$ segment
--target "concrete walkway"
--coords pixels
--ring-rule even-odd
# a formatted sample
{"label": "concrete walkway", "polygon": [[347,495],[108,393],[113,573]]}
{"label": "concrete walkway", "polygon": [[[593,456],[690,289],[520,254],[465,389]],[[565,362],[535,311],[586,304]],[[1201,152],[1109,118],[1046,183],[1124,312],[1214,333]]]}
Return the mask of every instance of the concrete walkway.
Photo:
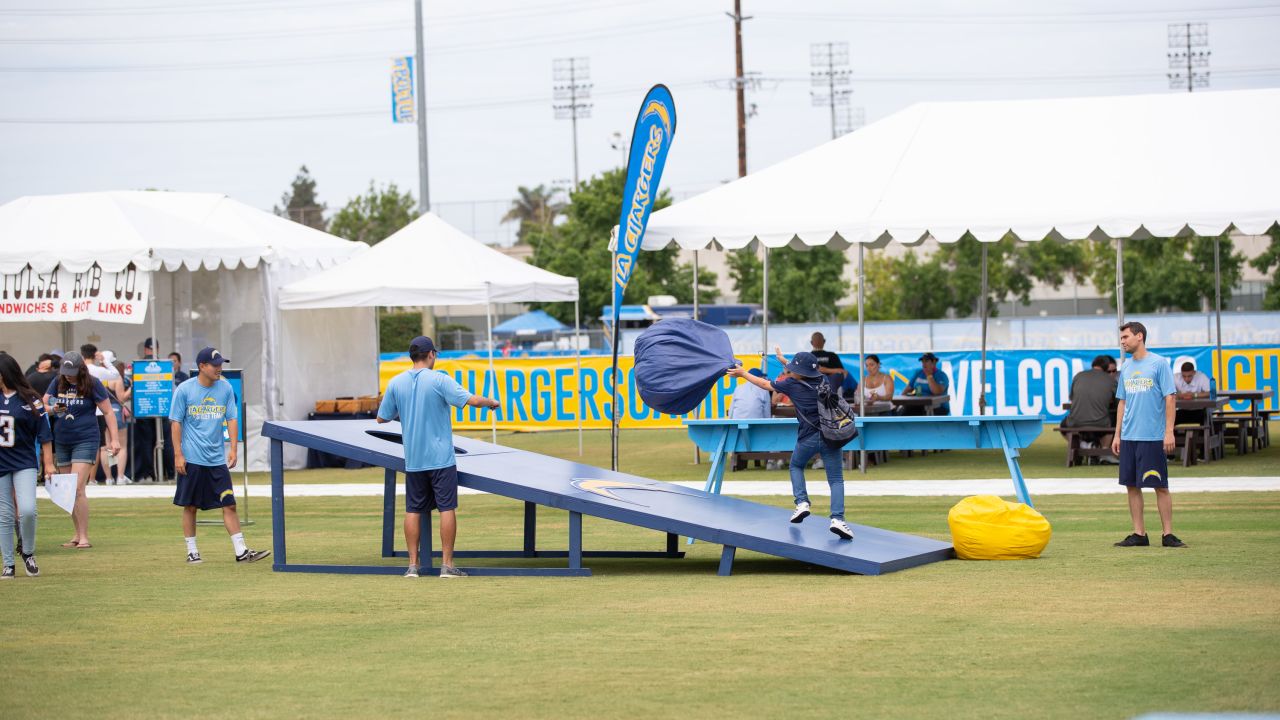
{"label": "concrete walkway", "polygon": [[[960,480],[868,481],[845,481],[846,496],[962,496],[988,494],[1013,496],[1012,481],[1007,478]],[[1175,493],[1196,492],[1280,491],[1280,476],[1259,477],[1223,477],[1173,478],[1172,489]],[[1056,495],[1108,494],[1123,492],[1114,478],[1041,478],[1025,480],[1031,496]],[[382,497],[382,483],[296,484],[285,483],[285,497]],[[124,486],[99,486],[93,483],[86,491],[90,498],[173,498],[174,484],[139,484]],[[790,482],[782,481],[725,481],[722,493],[739,496],[791,496]],[[829,495],[828,486],[820,474],[807,482],[810,495]],[[270,498],[270,486],[266,484],[249,485],[250,498]],[[704,481],[674,483],[689,488],[702,489]],[[483,494],[462,487],[459,494]],[[397,486],[397,494],[404,494],[403,484]],[[238,481],[235,486],[237,493],[244,493]],[[48,498],[42,487],[39,497]]]}

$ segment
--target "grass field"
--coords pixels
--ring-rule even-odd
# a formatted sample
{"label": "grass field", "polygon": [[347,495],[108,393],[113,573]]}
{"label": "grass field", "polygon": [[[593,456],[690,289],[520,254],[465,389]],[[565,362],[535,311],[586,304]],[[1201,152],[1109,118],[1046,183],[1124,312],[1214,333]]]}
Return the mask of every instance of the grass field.
{"label": "grass field", "polygon": [[[70,534],[67,516],[43,500],[38,550],[45,576],[0,583],[0,608],[10,621],[0,640],[0,655],[10,661],[0,717],[595,717],[997,717],[1126,718],[1145,711],[1280,711],[1280,492],[1175,494],[1178,533],[1192,546],[1185,550],[1112,548],[1129,529],[1122,496],[1046,496],[1036,501],[1054,526],[1054,538],[1040,560],[996,563],[949,561],[879,577],[849,576],[741,551],[731,579],[715,576],[719,547],[698,543],[684,560],[589,559],[592,579],[476,578],[461,580],[278,574],[265,563],[237,567],[221,528],[200,527],[204,566],[185,566],[177,509],[164,500],[94,500],[92,506],[93,550],[71,551],[56,546]],[[378,562],[380,498],[301,498],[290,501],[290,562]],[[856,522],[946,539],[946,511],[957,498],[853,498],[849,515]],[[461,548],[517,547],[521,506],[499,497],[465,496],[460,512]],[[953,453],[891,462],[885,469],[922,468],[910,477],[999,476],[1004,465]],[[588,518],[584,540],[587,548],[660,549],[661,535]],[[692,452],[676,438],[655,435],[651,446],[624,456],[624,469],[679,464]],[[576,436],[561,434],[505,437],[509,444],[529,443],[576,458]],[[568,521],[562,512],[540,514],[539,542],[562,547]],[[245,529],[252,545],[269,547],[270,523],[260,502],[256,525]],[[293,481],[369,474],[317,471],[289,475]],[[1274,447],[1270,464],[1234,474],[1275,474]],[[679,479],[698,479],[691,458]],[[1149,527],[1159,527],[1149,502]]]}

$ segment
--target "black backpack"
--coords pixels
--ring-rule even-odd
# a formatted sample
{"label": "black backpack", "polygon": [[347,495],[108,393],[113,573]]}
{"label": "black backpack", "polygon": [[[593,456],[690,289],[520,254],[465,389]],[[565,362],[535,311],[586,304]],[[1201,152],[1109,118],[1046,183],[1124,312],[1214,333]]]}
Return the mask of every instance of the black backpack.
{"label": "black backpack", "polygon": [[[817,406],[819,421],[817,428],[827,445],[834,448],[842,448],[859,435],[854,419],[856,415],[854,410],[837,389],[824,380],[815,387],[811,385],[817,395]],[[812,426],[810,421],[797,410],[797,416]]]}

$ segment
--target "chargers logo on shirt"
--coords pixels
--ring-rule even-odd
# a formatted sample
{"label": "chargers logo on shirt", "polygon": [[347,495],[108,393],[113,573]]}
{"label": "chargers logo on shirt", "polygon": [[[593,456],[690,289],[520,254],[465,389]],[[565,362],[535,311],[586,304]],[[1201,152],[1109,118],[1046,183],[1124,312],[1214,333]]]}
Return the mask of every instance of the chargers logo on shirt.
{"label": "chargers logo on shirt", "polygon": [[187,408],[187,414],[190,419],[222,419],[226,411],[226,406],[218,403],[217,399],[211,396],[207,396],[201,399],[201,404],[197,405],[192,405]]}

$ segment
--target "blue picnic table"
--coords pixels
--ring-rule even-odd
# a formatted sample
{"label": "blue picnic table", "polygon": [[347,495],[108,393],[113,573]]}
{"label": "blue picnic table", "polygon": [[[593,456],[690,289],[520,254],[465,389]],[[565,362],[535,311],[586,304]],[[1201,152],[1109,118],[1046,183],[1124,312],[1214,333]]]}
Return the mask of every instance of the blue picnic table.
{"label": "blue picnic table", "polygon": [[[1020,450],[1030,445],[1043,431],[1043,416],[914,416],[856,417],[859,436],[844,447],[845,451],[939,450],[998,449],[1003,450],[1018,500],[1030,506],[1032,502],[1027,491],[1019,463]],[[729,454],[740,452],[784,452],[794,449],[798,421],[792,418],[684,420],[691,440],[701,449],[711,454],[711,465],[705,488],[707,492],[719,494]]]}

